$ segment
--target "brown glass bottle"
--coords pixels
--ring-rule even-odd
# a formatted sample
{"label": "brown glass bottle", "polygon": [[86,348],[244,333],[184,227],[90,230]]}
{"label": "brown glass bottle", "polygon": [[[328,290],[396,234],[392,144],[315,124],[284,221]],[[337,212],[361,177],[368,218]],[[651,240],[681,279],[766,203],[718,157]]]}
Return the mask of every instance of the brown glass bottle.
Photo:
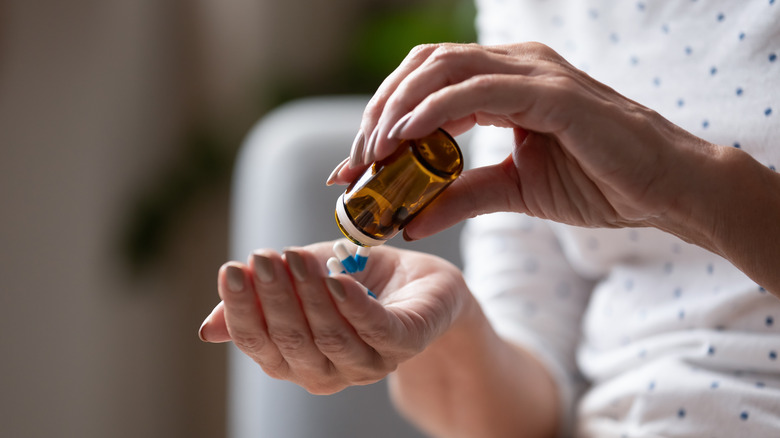
{"label": "brown glass bottle", "polygon": [[360,178],[353,182],[337,200],[335,215],[339,228],[350,241],[362,246],[378,246],[393,237],[443,190],[460,175],[463,168],[462,152],[452,137],[440,129],[427,137],[413,140],[403,140],[394,154],[372,165]]}

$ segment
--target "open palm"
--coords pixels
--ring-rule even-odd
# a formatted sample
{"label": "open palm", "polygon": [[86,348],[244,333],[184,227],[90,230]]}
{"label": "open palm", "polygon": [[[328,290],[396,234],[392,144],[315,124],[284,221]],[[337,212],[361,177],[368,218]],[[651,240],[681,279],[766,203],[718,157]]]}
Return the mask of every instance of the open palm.
{"label": "open palm", "polygon": [[[268,250],[255,252],[246,265],[233,262],[224,265],[219,274],[219,293],[222,301],[205,322],[200,334],[205,340],[216,342],[232,341],[246,354],[251,357],[272,377],[291,381],[316,394],[333,393],[351,385],[372,383],[383,378],[405,360],[420,352],[438,336],[448,329],[460,311],[467,289],[458,269],[442,259],[429,255],[385,247],[374,248],[366,270],[352,277],[344,274],[328,276],[324,262],[332,255],[331,242],[286,250],[283,254]],[[366,286],[379,297],[374,299],[367,295]]]}

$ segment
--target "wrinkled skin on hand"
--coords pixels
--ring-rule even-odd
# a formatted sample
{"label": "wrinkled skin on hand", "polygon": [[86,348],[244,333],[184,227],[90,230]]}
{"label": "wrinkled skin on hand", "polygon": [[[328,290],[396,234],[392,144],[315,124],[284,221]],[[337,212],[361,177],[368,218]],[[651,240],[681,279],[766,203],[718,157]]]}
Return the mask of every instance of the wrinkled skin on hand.
{"label": "wrinkled skin on hand", "polygon": [[[201,328],[201,338],[211,342],[233,341],[238,348],[258,363],[272,377],[291,381],[316,394],[334,393],[348,386],[373,383],[383,378],[405,360],[419,353],[438,336],[449,328],[460,311],[467,291],[459,270],[445,260],[425,254],[383,247],[373,249],[366,271],[351,276],[340,274],[329,277],[324,267],[327,259],[333,255],[332,242],[285,250],[283,254],[268,250],[256,251],[245,265],[234,262],[226,263],[219,272],[218,285],[221,301]],[[374,292],[379,299],[370,298],[361,283]]]}
{"label": "wrinkled skin on hand", "polygon": [[624,97],[571,65],[551,49],[537,42],[499,46],[443,44],[418,46],[381,86],[365,109],[361,131],[348,159],[336,169],[329,182],[346,184],[354,179],[372,162],[391,154],[401,138],[417,138],[442,127],[456,136],[476,125],[490,125],[514,129],[516,143],[511,155],[502,163],[467,171],[429,208],[417,217],[406,229],[406,237],[423,238],[470,217],[494,211],[514,211],[573,225],[592,227],[662,226],[670,209],[686,209],[686,203],[678,197],[680,184],[685,183],[689,170],[706,155],[714,153],[714,146],[680,129],[653,111]]}

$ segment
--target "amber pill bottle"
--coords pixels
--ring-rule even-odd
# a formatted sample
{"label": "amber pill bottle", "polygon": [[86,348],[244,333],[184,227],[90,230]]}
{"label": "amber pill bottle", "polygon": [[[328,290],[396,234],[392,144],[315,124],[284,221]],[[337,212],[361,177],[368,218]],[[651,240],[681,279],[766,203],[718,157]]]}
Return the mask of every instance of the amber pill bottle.
{"label": "amber pill bottle", "polygon": [[459,176],[463,168],[463,155],[455,140],[444,130],[440,129],[427,137],[411,140],[402,140],[396,152],[371,166],[361,177],[354,181],[338,199],[336,204],[335,217],[339,228],[348,239],[360,246],[378,246],[390,239],[396,234],[452,182]]}

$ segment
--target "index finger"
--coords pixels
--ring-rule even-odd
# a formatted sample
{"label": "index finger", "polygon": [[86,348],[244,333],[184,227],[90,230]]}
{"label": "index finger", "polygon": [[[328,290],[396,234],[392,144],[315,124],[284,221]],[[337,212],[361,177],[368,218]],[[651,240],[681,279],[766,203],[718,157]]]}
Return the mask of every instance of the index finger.
{"label": "index finger", "polygon": [[342,184],[347,184],[360,176],[371,163],[370,157],[365,157],[366,145],[376,140],[375,130],[380,117],[390,96],[394,93],[398,86],[407,76],[418,68],[430,55],[434,51],[442,45],[439,44],[427,44],[414,47],[395,70],[382,82],[364,109],[359,132],[352,146],[347,163],[335,172],[332,182]]}

